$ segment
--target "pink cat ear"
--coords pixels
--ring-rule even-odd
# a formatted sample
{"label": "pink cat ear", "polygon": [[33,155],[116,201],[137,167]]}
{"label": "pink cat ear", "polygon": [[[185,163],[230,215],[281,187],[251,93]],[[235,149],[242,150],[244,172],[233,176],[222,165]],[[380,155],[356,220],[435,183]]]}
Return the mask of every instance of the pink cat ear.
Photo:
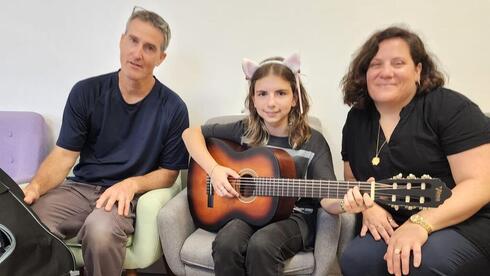
{"label": "pink cat ear", "polygon": [[244,58],[242,61],[242,69],[245,75],[247,80],[250,80],[255,72],[259,67],[260,66],[256,63],[248,59]]}
{"label": "pink cat ear", "polygon": [[288,68],[290,68],[293,73],[299,73],[300,69],[300,57],[298,53],[293,53],[292,55],[286,58],[283,62]]}

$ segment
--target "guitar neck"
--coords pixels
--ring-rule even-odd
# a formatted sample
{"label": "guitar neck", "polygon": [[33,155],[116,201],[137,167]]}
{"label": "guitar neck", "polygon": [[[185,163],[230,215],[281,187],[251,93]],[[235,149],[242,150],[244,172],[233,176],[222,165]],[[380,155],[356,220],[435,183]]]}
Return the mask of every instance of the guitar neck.
{"label": "guitar neck", "polygon": [[258,177],[243,177],[237,180],[231,178],[229,183],[234,183],[240,187],[240,193],[251,194],[258,196],[298,197],[315,198],[326,198],[339,199],[343,198],[347,190],[356,186],[360,187],[362,191],[368,192],[375,188],[370,182],[354,181],[321,180],[303,179],[288,179],[280,178]]}

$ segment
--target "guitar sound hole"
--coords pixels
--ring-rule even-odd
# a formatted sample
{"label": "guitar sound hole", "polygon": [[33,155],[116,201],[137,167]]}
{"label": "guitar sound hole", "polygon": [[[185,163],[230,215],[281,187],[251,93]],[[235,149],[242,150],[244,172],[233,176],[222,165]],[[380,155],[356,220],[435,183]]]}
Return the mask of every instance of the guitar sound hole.
{"label": "guitar sound hole", "polygon": [[242,197],[249,197],[254,196],[255,187],[255,183],[253,183],[251,182],[252,176],[250,175],[241,175],[243,183],[238,182],[239,188],[239,192]]}

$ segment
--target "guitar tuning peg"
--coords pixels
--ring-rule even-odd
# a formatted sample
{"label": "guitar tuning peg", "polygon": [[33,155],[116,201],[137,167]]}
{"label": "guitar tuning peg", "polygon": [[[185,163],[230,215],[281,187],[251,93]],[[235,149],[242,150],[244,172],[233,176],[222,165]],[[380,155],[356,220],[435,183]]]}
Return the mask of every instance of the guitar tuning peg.
{"label": "guitar tuning peg", "polygon": [[413,174],[410,173],[407,177],[407,179],[416,179],[417,177]]}
{"label": "guitar tuning peg", "polygon": [[393,207],[397,212],[399,210],[399,206],[397,205],[393,206]]}
{"label": "guitar tuning peg", "polygon": [[432,177],[430,175],[426,174],[425,174],[421,176],[421,179],[432,179]]}
{"label": "guitar tuning peg", "polygon": [[404,176],[400,173],[392,177],[394,179],[402,179],[403,177]]}

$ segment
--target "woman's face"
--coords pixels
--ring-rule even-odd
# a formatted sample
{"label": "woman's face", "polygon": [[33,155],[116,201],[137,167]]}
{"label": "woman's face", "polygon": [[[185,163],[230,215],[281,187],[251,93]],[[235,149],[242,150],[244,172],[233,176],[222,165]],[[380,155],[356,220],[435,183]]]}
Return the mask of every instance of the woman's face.
{"label": "woman's face", "polygon": [[416,82],[420,80],[420,74],[423,66],[420,63],[415,65],[411,56],[408,44],[402,38],[391,38],[380,42],[378,51],[371,61],[368,69],[366,75],[368,91],[369,95],[373,100],[377,106],[381,105],[401,108],[408,104],[414,96],[416,92]]}
{"label": "woman's face", "polygon": [[277,75],[270,74],[258,80],[255,83],[253,99],[254,106],[260,116],[264,121],[266,127],[271,135],[278,136],[288,136],[288,115],[291,110],[296,104],[296,100],[293,94],[290,82]]}

